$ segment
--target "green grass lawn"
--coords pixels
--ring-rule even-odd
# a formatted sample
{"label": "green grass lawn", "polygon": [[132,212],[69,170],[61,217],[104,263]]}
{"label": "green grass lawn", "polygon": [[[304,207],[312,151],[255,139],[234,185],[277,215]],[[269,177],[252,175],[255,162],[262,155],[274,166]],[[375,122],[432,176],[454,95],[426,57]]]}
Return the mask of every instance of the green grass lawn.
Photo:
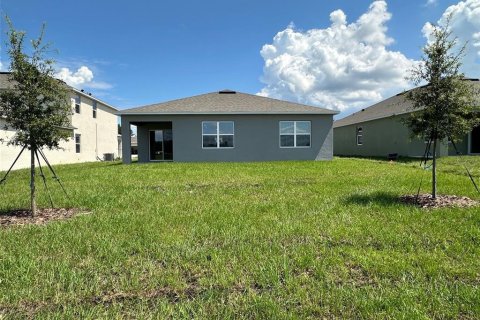
{"label": "green grass lawn", "polygon": [[[247,318],[256,319],[335,318],[480,319],[480,208],[426,210],[397,203],[398,195],[416,192],[420,178],[424,176],[423,192],[429,192],[429,172],[419,169],[417,162],[392,163],[375,160],[338,158],[330,162],[204,163],[166,163],[121,165],[117,163],[92,163],[56,167],[74,201],[65,200],[53,180],[49,181],[57,205],[88,208],[92,214],[42,226],[15,227],[0,230],[0,317],[71,318]],[[440,160],[439,192],[480,198],[454,157]],[[28,206],[28,171],[20,170],[13,173],[5,186],[0,187],[0,212]],[[479,182],[480,157],[468,157],[468,164]],[[39,205],[47,207],[48,200],[39,181]]]}

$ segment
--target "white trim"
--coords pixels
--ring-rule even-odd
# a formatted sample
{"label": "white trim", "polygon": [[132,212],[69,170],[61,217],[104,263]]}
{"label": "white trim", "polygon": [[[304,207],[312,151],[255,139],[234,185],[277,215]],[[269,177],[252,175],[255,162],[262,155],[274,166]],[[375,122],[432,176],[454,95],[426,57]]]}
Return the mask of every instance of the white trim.
{"label": "white trim", "polygon": [[[359,146],[363,146],[363,139],[363,134],[357,134],[356,137],[356,145]],[[362,140],[361,142],[359,142],[359,138],[362,138],[361,140]]]}
{"label": "white trim", "polygon": [[[311,148],[312,142],[312,135],[311,133],[312,129],[312,125],[310,120],[280,120],[278,125],[279,131],[279,148],[284,149],[306,149]],[[293,134],[281,134],[281,123],[284,122],[293,122],[294,124],[294,134],[293,132],[294,140],[294,145],[292,146],[282,146],[281,143],[281,136],[290,136]],[[301,133],[297,134],[296,129],[296,123],[299,122],[309,122],[310,124],[310,132],[309,134]],[[307,136],[308,134],[309,138],[309,146],[297,146],[297,135]]]}
{"label": "white trim", "polygon": [[[363,126],[356,126],[355,130],[356,132],[356,145],[359,146],[363,146],[363,130]],[[361,143],[359,143],[359,137],[361,137],[362,139]],[[359,128],[361,132],[359,134]]]}
{"label": "white trim", "polygon": [[118,111],[120,110],[107,103],[93,96],[81,91],[82,90],[77,89],[73,87],[70,88],[74,91],[74,92],[84,96],[88,98],[96,101],[107,107],[108,107],[116,111]]}
{"label": "white trim", "polygon": [[[80,154],[82,151],[82,144],[81,133],[75,133],[74,131],[74,137],[75,151],[76,154]],[[77,146],[78,144],[79,149],[78,153],[77,151]],[[79,142],[77,143],[77,137],[79,138]]]}
{"label": "white trim", "polygon": [[[74,100],[74,113],[77,114],[81,114],[81,108],[82,110],[81,106],[82,100],[80,95],[75,96],[78,97],[78,103],[77,104],[77,100],[75,97]],[[77,105],[78,107],[78,113],[77,110]]]}
{"label": "white trim", "polygon": [[92,100],[92,117],[93,119],[97,119],[98,114],[97,110],[98,112],[98,105],[97,107],[98,102],[94,100]]}
{"label": "white trim", "polygon": [[[201,142],[202,149],[210,150],[225,149],[234,149],[235,147],[235,125],[234,121],[228,120],[223,120],[219,121],[213,120],[204,120],[206,121],[202,121],[201,125],[202,127]],[[233,127],[233,134],[220,134],[219,129],[219,123],[222,122],[231,122]],[[203,131],[203,124],[206,122],[212,122],[216,123],[216,133],[214,134],[204,134]],[[205,136],[213,136],[217,137],[217,146],[215,147],[204,147],[203,142],[203,137]],[[233,147],[220,147],[220,136],[232,136],[233,138]]]}

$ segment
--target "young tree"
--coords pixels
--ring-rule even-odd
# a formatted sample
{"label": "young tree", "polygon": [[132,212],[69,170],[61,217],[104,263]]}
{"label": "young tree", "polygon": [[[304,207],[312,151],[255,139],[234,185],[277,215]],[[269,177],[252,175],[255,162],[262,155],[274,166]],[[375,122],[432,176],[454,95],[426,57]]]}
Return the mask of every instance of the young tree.
{"label": "young tree", "polygon": [[475,108],[475,92],[470,81],[466,81],[464,74],[460,72],[465,49],[465,45],[458,51],[454,53],[457,43],[457,38],[452,38],[448,22],[444,25],[437,25],[433,27],[431,40],[423,49],[422,61],[411,71],[410,78],[416,86],[424,82],[427,84],[408,92],[406,96],[412,103],[414,112],[407,118],[406,123],[414,136],[420,137],[432,143],[433,147],[432,186],[432,198],[436,198],[437,193],[436,160],[436,155],[438,143],[450,139],[456,140],[462,138],[476,125],[480,122],[480,114]]}
{"label": "young tree", "polygon": [[35,184],[35,156],[37,151],[44,148],[53,149],[60,149],[60,141],[65,141],[70,138],[70,134],[65,128],[70,126],[71,107],[68,97],[68,89],[66,84],[54,78],[54,61],[45,57],[49,48],[49,44],[43,44],[45,26],[43,26],[39,37],[31,41],[31,53],[27,54],[24,50],[24,45],[26,33],[15,30],[12,23],[7,16],[6,20],[9,26],[7,47],[10,60],[10,89],[0,92],[0,114],[6,117],[7,127],[13,128],[16,132],[15,136],[7,144],[29,148],[31,159],[31,207],[32,215],[36,215]]}

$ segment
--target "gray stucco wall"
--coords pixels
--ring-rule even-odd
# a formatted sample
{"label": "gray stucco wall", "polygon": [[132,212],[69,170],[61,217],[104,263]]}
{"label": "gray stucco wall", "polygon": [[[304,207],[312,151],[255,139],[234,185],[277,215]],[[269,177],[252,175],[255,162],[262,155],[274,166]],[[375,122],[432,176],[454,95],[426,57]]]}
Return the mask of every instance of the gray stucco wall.
{"label": "gray stucco wall", "polygon": [[[455,143],[455,145],[457,149],[460,154],[465,155],[469,153],[468,146],[468,135],[465,135],[463,139]],[[448,153],[450,155],[456,155],[456,153],[455,149],[452,144],[449,144],[449,148]]]}
{"label": "gray stucco wall", "polygon": [[[332,128],[333,120],[332,115],[164,115],[122,115],[122,126],[126,127],[131,124],[137,125],[139,162],[147,162],[149,158],[148,151],[148,131],[156,127],[160,128],[162,124],[156,124],[152,122],[172,122],[173,146],[173,160],[181,162],[202,161],[262,161],[285,160],[330,160],[333,156],[333,132]],[[234,149],[202,149],[202,121],[234,121]],[[289,120],[304,120],[311,121],[311,148],[279,148],[279,121],[287,121]],[[130,147],[129,137],[123,136],[123,155],[124,163],[129,163],[130,157],[129,153]]]}
{"label": "gray stucco wall", "polygon": [[[401,156],[414,157],[422,157],[425,151],[426,145],[422,140],[410,138],[409,129],[401,122],[402,116],[392,117],[369,121],[357,124],[340,127],[334,129],[334,154],[348,156],[372,156],[385,157],[389,154],[396,153]],[[356,140],[356,130],[357,126],[361,126],[363,130],[363,145],[357,145]],[[439,144],[437,155],[444,156],[448,155],[448,147],[445,143]]]}

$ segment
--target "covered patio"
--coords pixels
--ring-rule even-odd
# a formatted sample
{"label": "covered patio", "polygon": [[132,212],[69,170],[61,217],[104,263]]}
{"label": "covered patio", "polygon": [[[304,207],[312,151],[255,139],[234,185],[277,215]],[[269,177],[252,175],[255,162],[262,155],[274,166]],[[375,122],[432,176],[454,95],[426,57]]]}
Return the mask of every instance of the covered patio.
{"label": "covered patio", "polygon": [[128,122],[128,125],[122,121],[122,128],[127,128],[122,133],[123,155],[124,163],[131,163],[132,159],[131,149],[130,128],[133,124],[137,128],[138,162],[148,162],[173,161],[173,144],[172,121],[162,121],[154,122],[150,121],[146,122]]}

